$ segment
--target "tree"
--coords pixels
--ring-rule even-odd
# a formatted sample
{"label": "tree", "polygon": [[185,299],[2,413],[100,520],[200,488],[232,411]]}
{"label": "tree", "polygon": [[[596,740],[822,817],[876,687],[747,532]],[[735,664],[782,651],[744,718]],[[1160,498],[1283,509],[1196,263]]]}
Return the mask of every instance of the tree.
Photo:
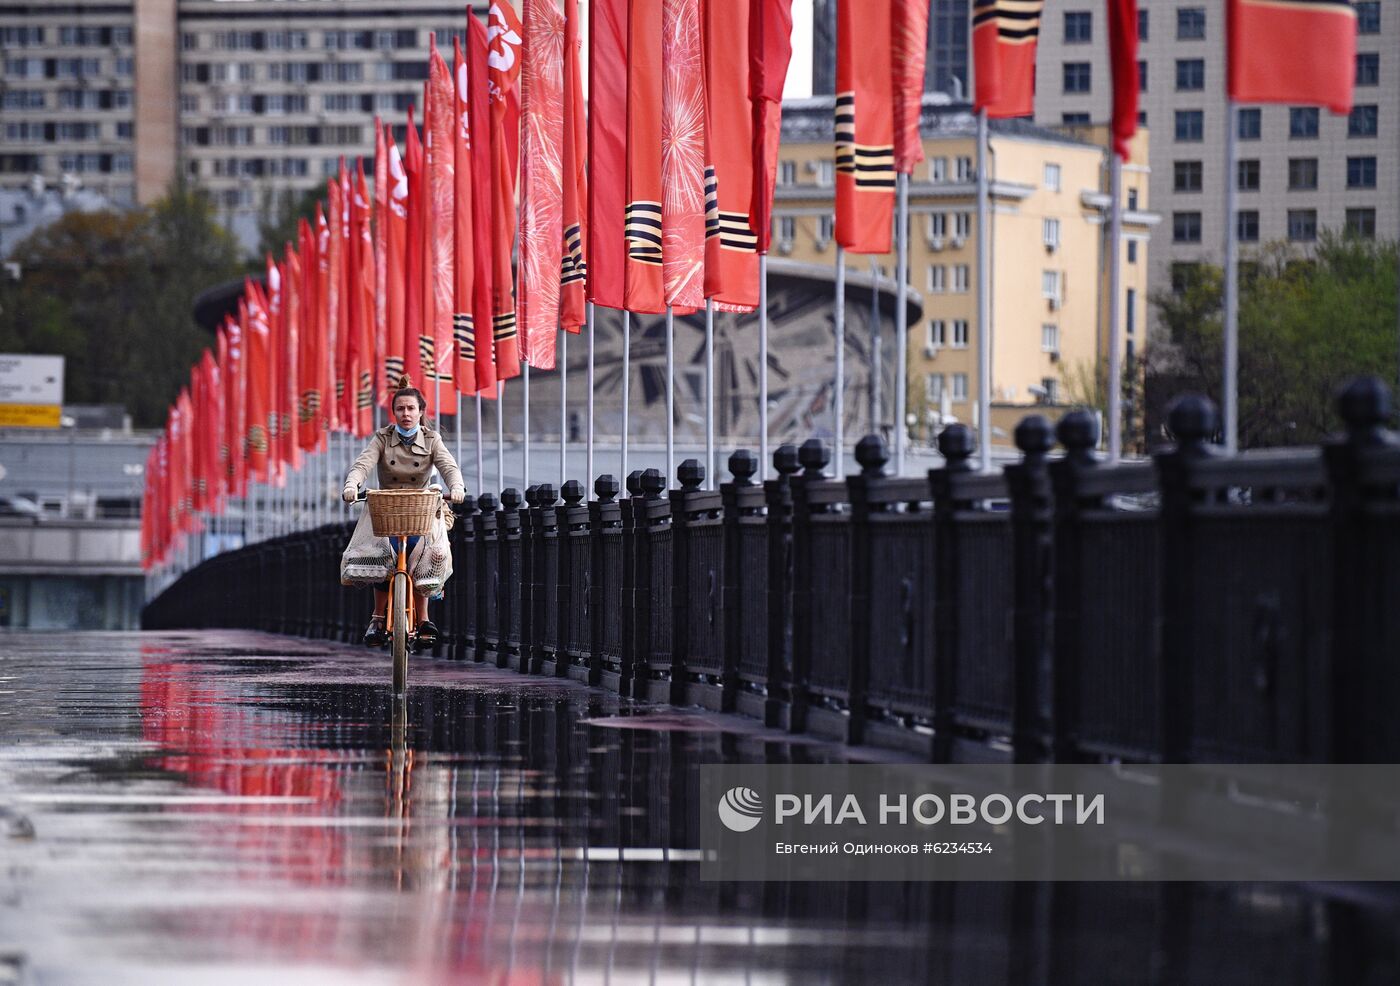
{"label": "tree", "polygon": [[[1397,245],[1324,233],[1312,255],[1306,258],[1286,243],[1269,244],[1241,266],[1239,318],[1239,439],[1241,448],[1315,443],[1337,428],[1333,403],[1336,390],[1351,376],[1370,373],[1393,379],[1396,365],[1397,327]],[[1180,392],[1195,391],[1221,402],[1223,354],[1222,299],[1223,272],[1218,267],[1203,264],[1179,267],[1174,273],[1175,289],[1152,296],[1162,330],[1146,361],[1150,435],[1161,425],[1168,401]]]}
{"label": "tree", "polygon": [[269,191],[262,199],[258,223],[259,243],[255,260],[260,266],[264,256],[270,253],[275,258],[280,258],[286,242],[296,243],[298,220],[304,218],[310,220],[314,217],[316,205],[325,195],[324,186],[315,186],[299,192],[289,189]]}

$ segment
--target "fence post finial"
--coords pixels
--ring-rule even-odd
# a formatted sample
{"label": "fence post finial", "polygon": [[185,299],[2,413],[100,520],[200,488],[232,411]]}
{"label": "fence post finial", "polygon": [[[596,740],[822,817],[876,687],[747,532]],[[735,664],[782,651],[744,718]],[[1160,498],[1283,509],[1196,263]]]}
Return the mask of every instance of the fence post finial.
{"label": "fence post finial", "polygon": [[678,468],[677,477],[684,492],[698,492],[705,481],[705,468],[697,459],[690,458],[683,461]]}
{"label": "fence post finial", "polygon": [[[733,477],[733,485],[745,487],[754,485],[752,477],[756,474],[758,467],[757,456],[749,449],[739,449],[730,454],[728,461],[728,467]],[[792,446],[783,446],[789,448]]]}
{"label": "fence post finial", "polygon": [[821,440],[813,438],[803,443],[799,451],[799,461],[803,469],[803,478],[807,480],[821,479],[825,477],[824,468],[830,459],[830,452]]}
{"label": "fence post finial", "polygon": [[954,423],[945,427],[938,436],[937,445],[946,462],[945,467],[948,472],[968,472],[973,470],[971,458],[975,451],[975,442],[972,430],[968,425],[961,423]]}
{"label": "fence post finial", "polygon": [[884,467],[889,459],[889,453],[884,440],[881,436],[874,434],[869,434],[860,439],[855,448],[855,460],[861,467],[863,476],[871,478],[883,476],[885,471]]}
{"label": "fence post finial", "polygon": [[600,474],[595,481],[594,491],[600,503],[613,503],[621,491],[621,487],[616,478],[611,474]]}
{"label": "fence post finial", "polygon": [[582,484],[577,480],[567,480],[561,488],[561,494],[567,505],[571,507],[576,506],[584,499],[584,490]]}

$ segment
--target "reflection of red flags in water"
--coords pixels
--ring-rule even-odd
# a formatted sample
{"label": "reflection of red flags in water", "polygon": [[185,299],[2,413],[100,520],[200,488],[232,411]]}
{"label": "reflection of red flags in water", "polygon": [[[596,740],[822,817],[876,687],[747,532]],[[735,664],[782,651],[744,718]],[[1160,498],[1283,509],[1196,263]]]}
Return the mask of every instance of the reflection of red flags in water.
{"label": "reflection of red flags in water", "polygon": [[268,476],[268,436],[270,329],[265,306],[259,286],[245,277],[247,368],[247,399],[245,435],[249,473],[252,478],[266,480]]}
{"label": "reflection of red flags in water", "polygon": [[1228,97],[1243,103],[1286,103],[1323,106],[1340,115],[1351,112],[1355,77],[1356,17],[1350,2],[1338,0],[1227,0],[1228,34]]}
{"label": "reflection of red flags in water", "polygon": [[422,372],[420,356],[420,335],[424,321],[422,280],[424,259],[422,202],[423,198],[422,153],[413,116],[413,108],[409,106],[404,161],[408,187],[407,203],[404,330],[402,345],[405,372],[416,387],[422,383]]}
{"label": "reflection of red flags in water", "polygon": [[563,74],[564,20],[555,0],[524,0],[524,40],[520,81],[521,107],[521,167],[518,322],[526,361],[535,368],[554,369],[563,241],[563,153],[564,97]]}
{"label": "reflection of red flags in water", "polygon": [[488,43],[486,30],[478,18],[469,15],[466,58],[469,90],[468,106],[473,180],[472,186],[473,260],[473,314],[476,361],[476,387],[483,396],[495,396],[497,383],[493,326],[494,289],[494,254],[492,244],[494,195],[491,177],[494,173],[493,136],[490,120],[489,95]]}
{"label": "reflection of red flags in water", "polygon": [[588,199],[587,172],[587,120],[581,82],[581,44],[579,36],[580,13],[578,0],[565,0],[563,140],[562,237],[560,323],[566,330],[577,333],[586,321],[586,296],[588,272],[585,248],[587,238],[584,212]]}
{"label": "reflection of red flags in water", "polygon": [[384,135],[388,165],[387,207],[384,214],[382,235],[385,243],[385,331],[382,362],[382,384],[388,405],[400,376],[405,372],[404,355],[406,288],[406,259],[408,235],[409,185],[407,173],[392,135],[385,130]]}
{"label": "reflection of red flags in water", "polygon": [[704,295],[715,299],[717,310],[750,311],[757,307],[759,294],[757,240],[749,221],[754,171],[753,120],[748,95],[749,60],[747,31],[733,31],[732,24],[747,24],[750,0],[727,0],[723,3],[708,1],[702,6],[702,37],[706,102],[706,250],[704,274]]}
{"label": "reflection of red flags in water", "polygon": [[749,221],[758,238],[759,253],[768,253],[771,237],[771,215],[778,160],[781,119],[781,99],[791,55],[792,0],[751,0],[749,18],[749,92],[753,115],[754,175]]}
{"label": "reflection of red flags in water", "polygon": [[897,171],[912,175],[916,165],[924,159],[919,123],[924,90],[929,16],[929,0],[893,0],[892,20],[893,121],[895,166]]}
{"label": "reflection of red flags in water", "polygon": [[699,0],[663,0],[662,216],[663,271],[666,302],[681,314],[703,307],[706,204],[705,199],[705,109]]}
{"label": "reflection of red flags in water", "polygon": [[[303,330],[301,292],[303,288],[303,278],[300,258],[290,242],[285,245],[283,262],[284,348],[286,355],[286,378],[283,383],[285,416],[282,428],[286,460],[294,469],[300,468],[301,458],[298,440],[299,377],[301,341]],[[299,223],[298,236],[300,240],[300,229],[303,223]]]}
{"label": "reflection of red flags in water", "polygon": [[588,156],[589,165],[587,254],[589,267],[587,285],[588,299],[602,306],[618,309],[624,307],[626,258],[625,213],[626,193],[627,46],[627,0],[591,0],[589,30],[589,81]]}
{"label": "reflection of red flags in water", "polygon": [[974,76],[975,82],[974,111],[986,110],[989,117],[998,118],[1029,116],[1033,111],[1036,51],[1043,0],[974,0],[973,21]]}
{"label": "reflection of red flags in water", "polygon": [[1125,161],[1129,155],[1129,143],[1136,131],[1139,93],[1138,48],[1138,20],[1136,0],[1107,0],[1108,14],[1108,32],[1113,93],[1112,133],[1115,152]]}
{"label": "reflection of red flags in water", "polygon": [[490,108],[492,129],[493,175],[492,241],[493,259],[493,336],[497,377],[505,380],[520,374],[512,264],[512,249],[517,220],[515,194],[519,157],[519,130],[520,112],[517,82],[521,67],[520,51],[523,27],[510,3],[494,2],[490,8],[487,35]]}
{"label": "reflection of red flags in water", "polygon": [[837,242],[851,252],[884,254],[890,251],[895,185],[892,104],[893,96],[889,52],[891,0],[839,0],[835,116],[836,185],[835,234]]}
{"label": "reflection of red flags in water", "polygon": [[351,283],[356,300],[356,324],[351,328],[357,341],[352,380],[356,386],[355,434],[367,437],[373,430],[373,410],[375,403],[374,326],[374,311],[376,304],[374,289],[375,271],[373,242],[370,225],[370,196],[363,171],[357,166],[353,199],[354,213],[351,236],[357,243]]}
{"label": "reflection of red flags in water", "polygon": [[374,257],[375,278],[374,283],[374,358],[373,369],[376,397],[383,389],[384,365],[386,356],[388,313],[388,247],[387,240],[389,221],[390,172],[387,143],[380,117],[374,119],[375,145],[373,215]]}
{"label": "reflection of red flags in water", "polygon": [[442,407],[433,409],[434,416],[455,410],[453,375],[455,359],[453,336],[453,316],[455,299],[454,268],[454,209],[455,189],[453,135],[454,97],[451,73],[433,38],[431,43],[429,79],[426,92],[425,137],[427,141],[429,187],[432,312],[430,359],[425,353],[425,383],[435,392],[428,397],[431,402],[445,401]]}
{"label": "reflection of red flags in water", "polygon": [[453,331],[457,357],[455,376],[457,388],[462,394],[476,393],[476,343],[473,310],[474,275],[475,271],[473,180],[469,103],[470,81],[460,42],[454,38],[452,145],[454,176],[453,245],[454,249],[453,288]]}
{"label": "reflection of red flags in water", "polygon": [[626,191],[625,221],[626,261],[624,298],[627,311],[658,314],[666,309],[663,274],[661,142],[662,132],[662,0],[630,0],[628,17]]}

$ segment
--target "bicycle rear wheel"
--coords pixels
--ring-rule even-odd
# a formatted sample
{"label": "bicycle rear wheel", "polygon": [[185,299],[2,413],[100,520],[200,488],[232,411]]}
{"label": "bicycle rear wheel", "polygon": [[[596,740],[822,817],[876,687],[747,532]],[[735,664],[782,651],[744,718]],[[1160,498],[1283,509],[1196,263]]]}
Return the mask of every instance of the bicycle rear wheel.
{"label": "bicycle rear wheel", "polygon": [[391,592],[393,676],[393,690],[396,695],[404,695],[406,691],[409,622],[407,601],[408,579],[404,573],[400,572],[393,576]]}

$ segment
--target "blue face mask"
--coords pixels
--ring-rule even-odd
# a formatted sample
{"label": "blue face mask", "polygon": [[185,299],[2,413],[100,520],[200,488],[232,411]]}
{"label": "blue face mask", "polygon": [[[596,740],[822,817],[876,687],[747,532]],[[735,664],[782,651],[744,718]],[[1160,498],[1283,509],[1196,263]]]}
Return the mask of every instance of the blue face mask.
{"label": "blue face mask", "polygon": [[419,430],[419,426],[415,426],[411,431],[406,431],[396,423],[394,426],[397,432],[402,438],[411,439],[416,436]]}

